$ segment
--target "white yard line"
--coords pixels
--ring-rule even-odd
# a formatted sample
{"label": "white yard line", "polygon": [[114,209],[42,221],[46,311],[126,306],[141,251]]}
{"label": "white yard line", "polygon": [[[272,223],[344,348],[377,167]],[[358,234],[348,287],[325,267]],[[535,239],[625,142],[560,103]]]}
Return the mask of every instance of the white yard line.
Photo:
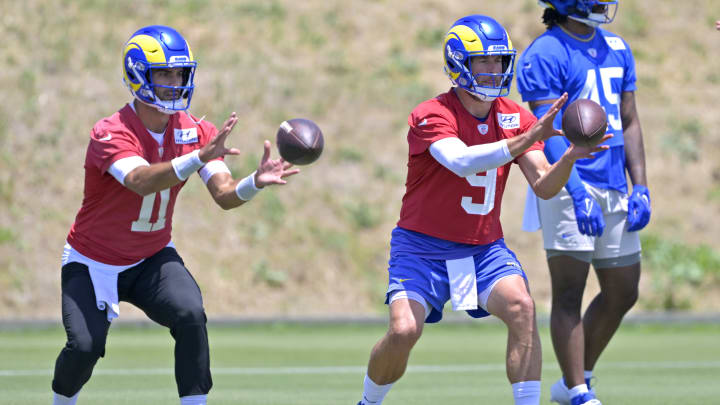
{"label": "white yard line", "polygon": [[[312,366],[308,367],[212,367],[212,373],[216,375],[286,375],[309,374],[362,374],[367,370],[365,366]],[[720,369],[720,361],[687,361],[675,362],[670,361],[666,362],[603,362],[601,368],[605,370],[622,369],[690,369],[696,368],[709,369]],[[408,367],[408,373],[454,373],[502,371],[506,369],[504,364],[496,364],[466,365],[417,365]],[[113,376],[134,375],[174,375],[174,370],[170,368],[105,369],[99,368],[92,373],[96,375],[109,375]],[[0,377],[27,377],[52,375],[52,370],[43,369],[25,370],[8,370],[0,369]],[[557,364],[543,366],[544,370],[558,370]]]}

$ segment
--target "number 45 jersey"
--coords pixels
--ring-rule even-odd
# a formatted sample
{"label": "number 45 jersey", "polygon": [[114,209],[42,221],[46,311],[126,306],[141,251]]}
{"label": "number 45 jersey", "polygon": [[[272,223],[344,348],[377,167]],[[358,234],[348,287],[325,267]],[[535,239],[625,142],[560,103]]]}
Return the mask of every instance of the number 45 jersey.
{"label": "number 45 jersey", "polygon": [[111,165],[120,159],[139,156],[151,164],[168,161],[202,147],[214,137],[217,131],[214,125],[206,121],[198,123],[183,113],[176,113],[171,116],[164,135],[162,146],[152,137],[130,106],[126,105],[116,113],[97,122],[92,130],[84,164],[85,174],[84,196],[81,207],[67,237],[68,243],[80,253],[101,263],[113,265],[130,265],[150,256],[162,249],[171,241],[172,217],[177,196],[185,181],[179,183],[171,188],[145,196],[137,194],[118,182],[108,171]]}
{"label": "number 45 jersey", "polygon": [[[483,120],[476,118],[465,109],[456,95],[452,90],[422,103],[413,110],[408,119],[409,129],[407,137],[409,145],[408,173],[398,226],[407,229],[453,242],[482,245],[490,243],[504,237],[500,221],[501,201],[511,165],[514,161],[494,169],[465,177],[460,177],[439,163],[429,152],[429,147],[433,142],[449,137],[457,137],[469,146],[496,142],[527,132],[537,120],[532,114],[511,100],[504,98],[494,100],[487,118]],[[540,142],[531,146],[528,150],[543,150],[544,143]]]}
{"label": "number 45 jersey", "polygon": [[[569,97],[562,109],[563,113],[568,105],[577,99],[590,99],[600,104],[607,113],[608,127],[607,132],[614,136],[603,144],[610,146],[609,150],[596,153],[594,159],[582,159],[575,163],[582,180],[600,188],[608,188],[626,192],[625,162],[623,128],[621,117],[621,97],[623,92],[636,90],[636,75],[633,55],[627,43],[620,37],[600,28],[595,29],[590,36],[583,38],[569,33],[559,26],[554,26],[536,39],[523,53],[519,60],[517,69],[518,89],[524,101],[557,99],[566,91]],[[555,119],[555,127],[560,129],[561,113]],[[564,142],[569,146],[567,139],[563,138]]]}

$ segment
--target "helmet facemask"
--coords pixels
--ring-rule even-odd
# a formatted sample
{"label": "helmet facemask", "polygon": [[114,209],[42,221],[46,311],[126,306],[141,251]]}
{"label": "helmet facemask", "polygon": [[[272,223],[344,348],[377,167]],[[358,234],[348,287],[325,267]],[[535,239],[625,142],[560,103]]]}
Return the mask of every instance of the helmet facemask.
{"label": "helmet facemask", "polygon": [[[194,77],[196,66],[196,62],[185,62],[177,64],[154,64],[144,67],[142,62],[136,62],[130,70],[134,73],[135,78],[141,82],[140,90],[133,92],[138,100],[157,109],[166,114],[172,114],[178,111],[188,110],[194,89]],[[182,67],[183,71],[182,86],[170,86],[153,83],[152,78],[153,69],[161,69]],[[163,89],[169,89],[170,97],[161,97],[161,93],[167,93]]]}

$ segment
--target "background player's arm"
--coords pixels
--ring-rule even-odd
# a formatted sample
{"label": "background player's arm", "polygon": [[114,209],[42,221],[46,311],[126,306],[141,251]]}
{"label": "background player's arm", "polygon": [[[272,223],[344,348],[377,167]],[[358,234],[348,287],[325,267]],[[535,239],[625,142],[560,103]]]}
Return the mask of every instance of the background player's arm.
{"label": "background player's arm", "polygon": [[621,115],[623,126],[623,132],[625,148],[626,162],[626,167],[633,185],[647,185],[644,145],[641,127],[637,111],[634,92],[630,91],[626,91],[622,93],[621,104]]}

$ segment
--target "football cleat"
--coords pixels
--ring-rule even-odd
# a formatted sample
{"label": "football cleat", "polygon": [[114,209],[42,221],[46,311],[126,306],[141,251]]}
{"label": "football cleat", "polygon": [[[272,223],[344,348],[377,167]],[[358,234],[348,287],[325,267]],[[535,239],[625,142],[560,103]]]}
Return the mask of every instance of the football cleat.
{"label": "football cleat", "polygon": [[[570,405],[571,399],[569,393],[569,388],[565,384],[562,376],[559,380],[554,383],[551,387],[551,396],[550,401],[555,402],[561,405]],[[595,390],[591,386],[591,381],[593,381],[597,378],[593,376],[593,377],[589,379],[585,379],[585,382],[588,388],[590,394],[595,398]]]}
{"label": "football cleat", "polygon": [[594,397],[595,396],[588,392],[576,396],[571,399],[570,405],[602,405],[600,401]]}
{"label": "football cleat", "polygon": [[562,376],[559,380],[554,383],[551,387],[551,392],[550,401],[557,403],[561,405],[570,405],[571,399],[569,395],[568,389],[565,384]]}
{"label": "football cleat", "polygon": [[598,379],[594,376],[590,377],[592,378],[586,378],[585,381],[586,384],[590,393],[594,396],[596,396],[596,394],[594,388],[593,389],[594,384],[591,385],[591,383],[596,381]]}

